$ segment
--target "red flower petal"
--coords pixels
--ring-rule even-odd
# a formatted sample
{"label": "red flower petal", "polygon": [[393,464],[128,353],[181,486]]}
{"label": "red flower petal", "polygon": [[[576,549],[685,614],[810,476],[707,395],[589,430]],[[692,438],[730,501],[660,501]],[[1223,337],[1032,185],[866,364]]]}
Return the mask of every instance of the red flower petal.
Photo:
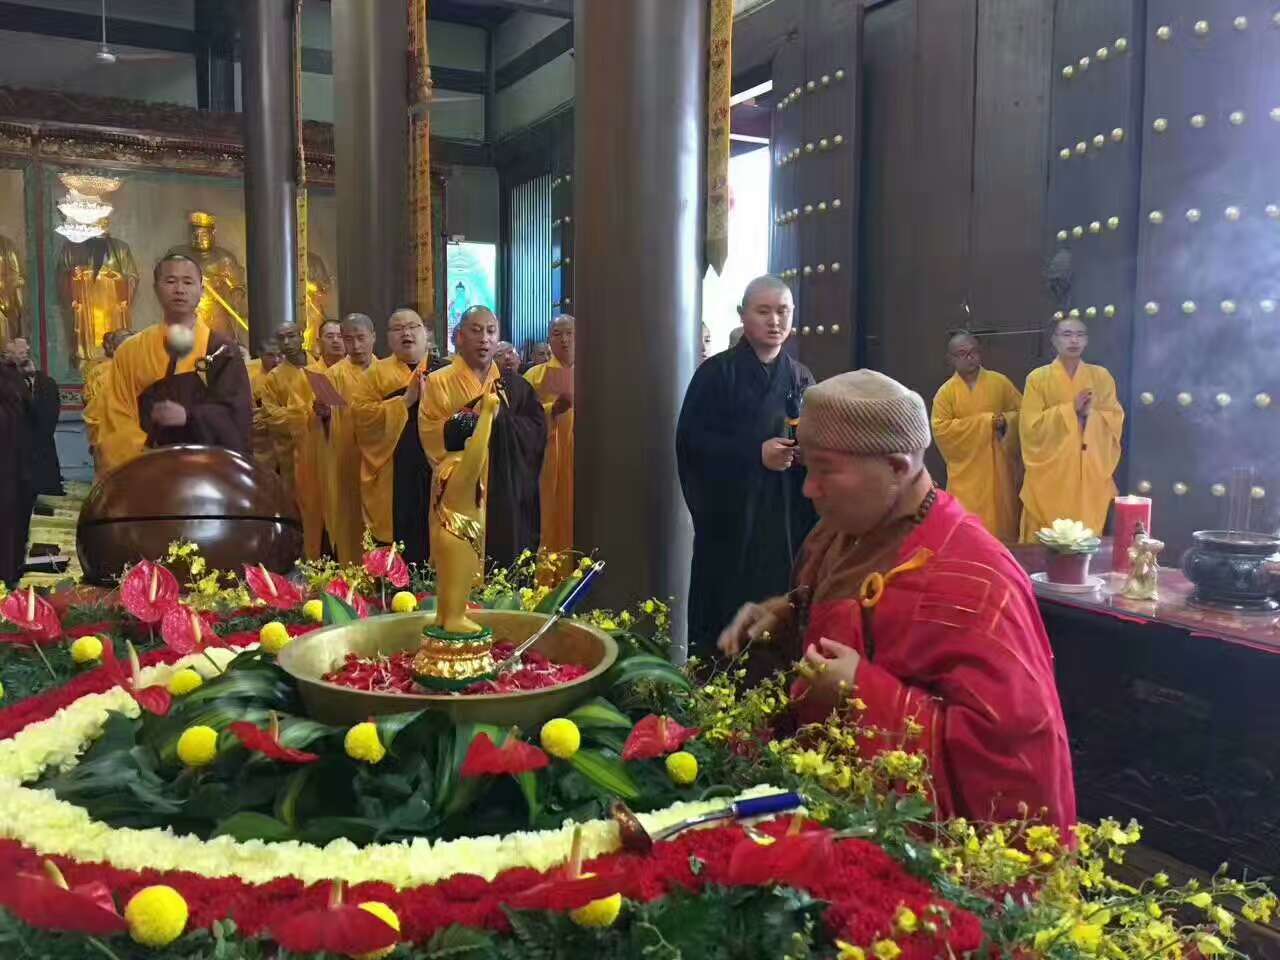
{"label": "red flower petal", "polygon": [[14,642],[46,643],[62,637],[61,622],[53,606],[31,588],[24,591],[16,591],[8,596],[0,605],[0,617],[18,627],[23,633],[13,638]]}
{"label": "red flower petal", "polygon": [[369,617],[371,608],[367,600],[354,591],[343,579],[334,579],[326,589],[326,593],[336,597],[352,606],[359,618]]}
{"label": "red flower petal", "polygon": [[121,582],[121,601],[126,610],[141,622],[150,625],[160,622],[168,608],[179,599],[180,590],[178,582],[172,573],[162,566],[143,560],[131,569]]}
{"label": "red flower petal", "polygon": [[173,603],[163,615],[161,629],[161,635],[167,647],[184,655],[198,652],[216,636],[212,623],[202,615],[181,603]]}
{"label": "red flower petal", "polygon": [[172,697],[166,688],[155,685],[148,686],[141,689],[135,689],[133,676],[124,664],[120,663],[116,655],[113,643],[107,642],[103,644],[102,671],[110,681],[110,685],[123,687],[144,710],[159,716],[166,716],[172,705]]}
{"label": "red flower petal", "polygon": [[228,729],[249,749],[262,754],[272,759],[295,764],[307,764],[319,761],[320,755],[282,746],[270,733],[248,722],[237,722],[231,724]]}
{"label": "red flower petal", "polygon": [[620,877],[608,875],[595,875],[571,879],[562,877],[543,882],[513,895],[505,902],[514,909],[533,910],[566,911],[576,909],[596,900],[608,897],[620,891],[623,881]]}
{"label": "red flower petal", "polygon": [[685,744],[699,734],[700,730],[696,728],[685,728],[670,718],[653,715],[649,715],[638,722],[627,738],[622,755],[624,761],[656,758],[682,749]]}
{"label": "red flower petal", "polygon": [[487,733],[479,733],[472,742],[461,769],[461,777],[468,778],[489,775],[521,774],[549,766],[549,757],[541,749],[512,736],[501,748],[497,747]]}
{"label": "red flower petal", "polygon": [[98,881],[67,890],[43,876],[18,873],[0,883],[0,904],[29,925],[41,929],[62,931],[91,936],[110,936],[128,929],[124,918],[117,912],[109,889]]}
{"label": "red flower petal", "polygon": [[256,598],[277,609],[284,610],[292,609],[303,602],[304,596],[299,587],[280,574],[268,571],[263,565],[244,565],[245,581]]}
{"label": "red flower petal", "polygon": [[409,582],[409,569],[403,558],[393,546],[378,548],[365,554],[363,560],[365,570],[372,576],[386,579],[396,588],[405,588]]}
{"label": "red flower petal", "polygon": [[813,830],[796,835],[778,837],[772,844],[761,844],[747,836],[737,844],[730,857],[727,880],[730,885],[745,886],[766,886],[778,884],[805,889],[827,876],[831,870],[834,846],[831,834],[826,830]]}
{"label": "red flower petal", "polygon": [[291,953],[306,954],[326,952],[344,955],[359,955],[383,949],[398,943],[399,933],[388,924],[368,911],[354,905],[343,905],[335,908],[307,911],[295,914],[273,924],[271,928],[271,935],[278,945]]}

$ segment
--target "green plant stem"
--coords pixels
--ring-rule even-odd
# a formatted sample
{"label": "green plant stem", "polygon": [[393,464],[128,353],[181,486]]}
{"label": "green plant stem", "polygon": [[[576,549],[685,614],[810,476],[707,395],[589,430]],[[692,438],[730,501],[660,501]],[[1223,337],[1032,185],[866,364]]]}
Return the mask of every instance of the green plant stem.
{"label": "green plant stem", "polygon": [[59,678],[47,657],[41,648],[39,641],[32,644],[36,652],[48,671],[52,679],[57,682]]}
{"label": "green plant stem", "polygon": [[87,936],[87,941],[105,956],[113,960],[120,960],[120,957],[103,942],[95,936]]}
{"label": "green plant stem", "polygon": [[207,648],[202,648],[201,652],[208,662],[213,666],[215,673],[215,677],[221,675],[223,671],[216,661],[210,655]]}

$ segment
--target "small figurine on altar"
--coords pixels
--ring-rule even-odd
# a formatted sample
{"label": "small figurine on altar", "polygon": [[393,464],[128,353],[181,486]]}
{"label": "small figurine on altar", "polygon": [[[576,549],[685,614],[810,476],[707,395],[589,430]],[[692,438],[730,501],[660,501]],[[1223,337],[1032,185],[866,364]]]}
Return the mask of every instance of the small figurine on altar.
{"label": "small figurine on altar", "polygon": [[1128,551],[1131,563],[1131,568],[1122,590],[1122,595],[1128,599],[1154,601],[1159,600],[1158,583],[1159,568],[1158,556],[1165,546],[1163,542],[1148,536],[1144,525],[1138,522],[1133,542]]}

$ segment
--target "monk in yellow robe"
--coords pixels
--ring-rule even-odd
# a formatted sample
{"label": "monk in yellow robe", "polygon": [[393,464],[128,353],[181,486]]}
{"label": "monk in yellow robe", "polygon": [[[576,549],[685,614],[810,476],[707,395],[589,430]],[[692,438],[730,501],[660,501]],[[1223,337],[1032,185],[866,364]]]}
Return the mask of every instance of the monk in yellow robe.
{"label": "monk in yellow robe", "polygon": [[321,329],[322,357],[311,362],[302,347],[302,336],[297,324],[289,323],[278,328],[276,336],[285,360],[268,375],[262,392],[265,421],[276,439],[276,449],[286,487],[293,495],[303,521],[304,555],[309,560],[319,559],[325,551],[325,525],[323,491],[324,431],[308,373],[321,374],[340,359],[342,343],[340,329],[335,322]]}
{"label": "monk in yellow robe", "polygon": [[246,368],[249,374],[254,403],[254,412],[251,439],[253,454],[258,464],[273,473],[279,473],[279,466],[275,446],[275,439],[267,424],[262,407],[263,392],[268,376],[283,360],[278,344],[273,340],[264,343],[260,357],[246,362]]}
{"label": "monk in yellow robe", "polygon": [[[356,438],[352,404],[363,383],[373,359],[374,329],[371,317],[354,312],[343,319],[340,328],[346,356],[324,372],[347,405],[331,407],[318,402],[317,413],[327,425],[322,464],[324,517],[332,548],[341,563],[358,563],[363,555],[363,537],[365,526],[361,490],[361,454]],[[327,334],[333,324],[327,321],[322,328]]]}
{"label": "monk in yellow robe", "polygon": [[1026,472],[1021,498],[1024,506],[1021,530],[1021,541],[1034,543],[1036,532],[1059,518],[1078,520],[1101,535],[1116,491],[1113,475],[1120,457],[1124,413],[1118,401],[1114,379],[1104,367],[1084,363],[1082,357],[1088,342],[1087,326],[1078,319],[1068,318],[1057,322],[1052,339],[1059,356],[1053,363],[1033,370],[1027,378],[1020,418],[1020,436]]}
{"label": "monk in yellow robe", "polygon": [[541,512],[541,544],[548,553],[565,554],[563,566],[572,560],[567,556],[574,546],[573,526],[574,496],[574,413],[573,409],[574,317],[562,314],[553,321],[550,331],[551,359],[528,370],[524,376],[534,388],[547,417],[548,437],[540,484]]}
{"label": "monk in yellow robe", "polygon": [[176,444],[205,444],[248,452],[252,405],[248,376],[235,341],[213,331],[195,316],[202,284],[199,265],[183,254],[168,254],[157,263],[154,273],[154,290],[163,312],[163,322],[130,337],[115,351],[98,427],[99,467],[106,471],[129,461],[148,448]]}
{"label": "monk in yellow robe", "polygon": [[417,421],[422,447],[434,467],[450,452],[444,432],[455,415],[474,416],[476,403],[500,380],[497,388],[501,402],[490,436],[486,481],[486,508],[485,555],[501,566],[510,566],[524,550],[538,547],[540,526],[539,481],[546,440],[545,413],[531,385],[518,375],[501,375],[495,360],[499,339],[499,323],[490,309],[477,306],[464,312],[455,330],[457,350],[449,365],[427,376]]}
{"label": "monk in yellow robe", "polygon": [[116,350],[132,333],[128,330],[112,330],[103,335],[102,342],[103,355],[105,359],[91,366],[86,374],[83,392],[84,405],[82,416],[91,453],[97,458],[96,449],[101,426],[109,375]]}
{"label": "monk in yellow robe", "polygon": [[425,566],[430,555],[427,522],[431,477],[430,465],[424,452],[417,427],[422,382],[431,365],[430,332],[417,312],[406,308],[395,311],[388,320],[388,339],[393,355],[373,362],[355,388],[351,401],[355,436],[360,452],[360,481],[365,524],[378,544],[401,543],[407,564]]}
{"label": "monk in yellow robe", "polygon": [[978,339],[966,331],[958,331],[949,339],[948,360],[955,373],[935,394],[931,418],[935,441],[947,465],[947,489],[967,510],[976,515],[991,534],[1006,543],[1015,541],[1018,535],[1019,503],[1016,484],[1018,468],[1018,413],[1023,398],[1006,376],[984,368]]}

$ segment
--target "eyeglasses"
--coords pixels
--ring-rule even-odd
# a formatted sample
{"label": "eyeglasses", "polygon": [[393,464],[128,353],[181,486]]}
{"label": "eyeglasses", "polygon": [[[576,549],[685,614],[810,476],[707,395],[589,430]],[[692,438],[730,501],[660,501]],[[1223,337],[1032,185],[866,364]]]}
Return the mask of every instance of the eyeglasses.
{"label": "eyeglasses", "polygon": [[952,351],[950,355],[955,359],[966,360],[970,360],[980,358],[980,351],[975,349]]}
{"label": "eyeglasses", "polygon": [[391,334],[408,333],[425,329],[422,324],[411,324],[409,325],[389,327],[388,332]]}

